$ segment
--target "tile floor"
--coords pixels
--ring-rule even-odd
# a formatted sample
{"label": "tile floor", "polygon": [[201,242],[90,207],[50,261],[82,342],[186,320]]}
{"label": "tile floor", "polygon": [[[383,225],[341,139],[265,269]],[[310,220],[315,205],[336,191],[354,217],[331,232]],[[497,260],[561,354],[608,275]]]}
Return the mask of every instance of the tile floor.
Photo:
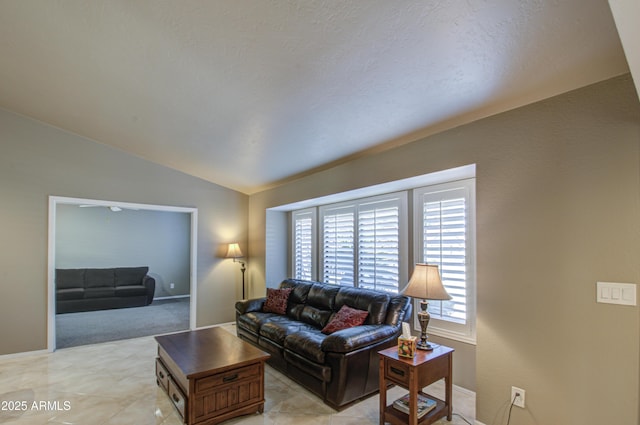
{"label": "tile floor", "polygon": [[[0,424],[21,425],[66,424],[96,425],[100,424],[137,425],[180,425],[182,421],[166,395],[155,385],[154,362],[157,346],[152,336],[134,339],[58,350],[54,353],[23,356],[0,359]],[[253,425],[262,424],[284,425],[293,424],[335,425],[378,424],[378,395],[373,396],[338,413],[275,370],[267,367],[265,377],[266,404],[264,414],[249,415],[225,422],[229,424]],[[454,412],[461,414],[472,424],[475,411],[475,394],[454,387]],[[426,390],[442,398],[444,387],[442,383],[436,383]],[[436,424],[466,424],[460,417],[454,415],[452,423],[442,419]],[[389,398],[401,396],[405,391],[396,387],[389,390]],[[236,330],[231,326],[224,326],[232,333]]]}

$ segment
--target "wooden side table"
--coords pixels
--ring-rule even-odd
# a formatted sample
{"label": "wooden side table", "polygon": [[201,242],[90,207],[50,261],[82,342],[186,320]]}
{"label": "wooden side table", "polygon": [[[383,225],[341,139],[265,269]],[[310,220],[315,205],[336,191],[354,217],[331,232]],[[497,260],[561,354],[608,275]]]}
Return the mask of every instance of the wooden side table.
{"label": "wooden side table", "polygon": [[[397,347],[393,347],[380,351],[380,425],[387,423],[395,425],[426,425],[431,424],[444,416],[450,421],[452,420],[452,361],[454,349],[440,345],[432,351],[426,351],[418,350],[414,358],[399,357]],[[409,393],[410,415],[393,408],[393,401],[387,406],[387,386],[390,382],[407,389]],[[436,407],[419,420],[417,416],[417,401],[419,393],[429,397],[436,402]],[[423,393],[421,389],[441,379],[445,379],[445,401],[432,396]]]}

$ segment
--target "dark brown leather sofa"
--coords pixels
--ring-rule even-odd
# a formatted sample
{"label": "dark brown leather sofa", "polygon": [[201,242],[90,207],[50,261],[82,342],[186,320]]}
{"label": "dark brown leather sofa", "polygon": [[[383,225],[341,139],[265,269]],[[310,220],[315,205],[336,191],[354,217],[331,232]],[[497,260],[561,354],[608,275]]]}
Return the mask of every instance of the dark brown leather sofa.
{"label": "dark brown leather sofa", "polygon": [[55,283],[56,305],[56,313],[66,313],[130,307],[146,306],[153,301],[155,290],[155,279],[146,274],[150,268],[143,267],[56,269]]}
{"label": "dark brown leather sofa", "polygon": [[[410,299],[406,296],[310,281],[287,279],[280,284],[280,288],[293,288],[287,303],[286,315],[264,312],[263,307],[266,298],[237,301],[236,306],[237,336],[272,354],[269,364],[323,399],[326,404],[339,410],[352,402],[379,390],[379,362],[378,351],[397,344],[397,338],[401,333],[401,322],[409,320],[411,313]],[[369,312],[364,324],[325,335],[320,331],[343,305]]]}

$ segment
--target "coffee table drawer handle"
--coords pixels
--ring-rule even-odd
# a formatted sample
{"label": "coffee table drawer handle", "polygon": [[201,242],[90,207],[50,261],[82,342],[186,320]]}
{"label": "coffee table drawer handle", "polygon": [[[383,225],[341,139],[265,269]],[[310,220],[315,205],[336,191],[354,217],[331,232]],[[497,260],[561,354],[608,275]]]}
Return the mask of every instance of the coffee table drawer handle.
{"label": "coffee table drawer handle", "polygon": [[396,368],[391,366],[390,368],[391,372],[392,372],[400,376],[404,376],[405,374],[403,370]]}
{"label": "coffee table drawer handle", "polygon": [[158,372],[158,373],[160,377],[160,378],[164,379],[165,377],[164,373],[161,371]]}
{"label": "coffee table drawer handle", "polygon": [[238,374],[234,374],[234,375],[227,376],[223,378],[223,382],[227,383],[235,380],[238,378]]}
{"label": "coffee table drawer handle", "polygon": [[178,403],[182,400],[174,393],[172,395],[173,400],[177,403]]}

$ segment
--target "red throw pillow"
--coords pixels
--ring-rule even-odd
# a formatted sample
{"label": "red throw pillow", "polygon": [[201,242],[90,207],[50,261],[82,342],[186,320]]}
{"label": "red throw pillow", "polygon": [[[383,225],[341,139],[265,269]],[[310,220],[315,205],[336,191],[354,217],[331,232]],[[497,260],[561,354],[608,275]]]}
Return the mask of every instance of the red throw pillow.
{"label": "red throw pillow", "polygon": [[293,288],[277,289],[267,288],[267,298],[264,305],[263,310],[265,312],[270,312],[280,314],[286,314],[287,305],[290,294],[293,290]]}
{"label": "red throw pillow", "polygon": [[364,323],[368,315],[368,311],[359,310],[343,305],[340,310],[336,313],[326,326],[320,331],[325,334],[330,334],[337,331],[361,325]]}

